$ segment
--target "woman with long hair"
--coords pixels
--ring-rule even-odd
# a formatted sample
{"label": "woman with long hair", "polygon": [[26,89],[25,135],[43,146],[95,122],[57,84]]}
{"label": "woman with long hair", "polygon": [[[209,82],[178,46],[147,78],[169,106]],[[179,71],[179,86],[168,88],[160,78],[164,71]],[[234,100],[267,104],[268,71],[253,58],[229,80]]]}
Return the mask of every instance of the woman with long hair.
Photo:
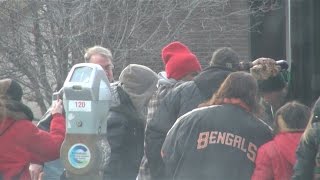
{"label": "woman with long hair", "polygon": [[256,113],[260,112],[257,100],[257,82],[249,73],[243,72],[233,72],[227,77],[218,90],[208,102],[202,104],[202,108],[195,109],[179,118],[168,133],[162,148],[162,155],[168,177],[172,179],[202,179],[200,180],[212,179],[245,180],[250,179],[254,168],[254,163],[259,146],[270,140],[272,136],[270,127],[261,120],[256,117]]}

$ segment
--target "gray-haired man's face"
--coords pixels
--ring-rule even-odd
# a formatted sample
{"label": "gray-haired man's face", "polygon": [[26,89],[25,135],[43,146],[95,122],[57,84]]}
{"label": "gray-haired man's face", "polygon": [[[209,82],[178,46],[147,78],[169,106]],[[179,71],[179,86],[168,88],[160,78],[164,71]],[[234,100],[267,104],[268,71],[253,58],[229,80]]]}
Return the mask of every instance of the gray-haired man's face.
{"label": "gray-haired man's face", "polygon": [[106,57],[99,54],[95,54],[91,56],[89,60],[89,63],[99,64],[104,70],[108,79],[110,83],[114,81],[113,73],[114,65],[113,65],[111,60],[107,58]]}

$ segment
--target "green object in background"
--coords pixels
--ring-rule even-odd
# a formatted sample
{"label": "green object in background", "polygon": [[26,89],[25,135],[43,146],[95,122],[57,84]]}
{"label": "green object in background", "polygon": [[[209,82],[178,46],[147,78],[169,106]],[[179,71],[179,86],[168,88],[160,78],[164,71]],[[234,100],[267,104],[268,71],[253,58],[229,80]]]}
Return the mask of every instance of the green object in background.
{"label": "green object in background", "polygon": [[285,82],[289,83],[290,81],[290,72],[287,70],[283,70],[280,72],[282,77],[285,81]]}

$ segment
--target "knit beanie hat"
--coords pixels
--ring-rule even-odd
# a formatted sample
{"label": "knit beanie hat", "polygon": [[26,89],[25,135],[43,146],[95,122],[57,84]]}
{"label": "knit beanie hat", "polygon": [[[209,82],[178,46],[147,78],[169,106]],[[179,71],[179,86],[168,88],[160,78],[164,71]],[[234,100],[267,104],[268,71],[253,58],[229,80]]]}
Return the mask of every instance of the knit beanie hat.
{"label": "knit beanie hat", "polygon": [[0,80],[0,95],[8,96],[6,97],[8,98],[17,101],[21,101],[23,93],[21,86],[14,80],[12,79],[4,79]]}
{"label": "knit beanie hat", "polygon": [[156,89],[156,85],[158,81],[158,77],[156,73],[149,68],[145,66],[136,64],[131,64],[124,68],[119,76],[119,80],[123,89],[129,96],[132,102],[136,109],[136,110],[141,112],[146,105]]}
{"label": "knit beanie hat", "polygon": [[280,68],[276,65],[276,61],[272,59],[268,58],[260,58],[256,60],[255,59],[256,63],[259,59],[259,64],[254,65],[251,69],[250,67],[250,72],[257,80],[260,92],[264,92],[264,93],[283,90],[282,89],[286,86],[286,82],[285,80],[282,76],[280,70]]}
{"label": "knit beanie hat", "polygon": [[213,52],[212,58],[209,64],[211,66],[221,66],[233,69],[239,68],[238,67],[240,63],[240,59],[238,53],[233,50],[232,48],[228,47],[223,47],[218,49]]}
{"label": "knit beanie hat", "polygon": [[197,58],[189,49],[189,48],[180,42],[176,41],[169,44],[162,49],[162,58],[163,62],[165,65],[165,69],[167,76],[167,78],[172,78],[176,80],[180,80],[181,79],[188,74],[192,72],[196,72],[201,71],[201,66]]}

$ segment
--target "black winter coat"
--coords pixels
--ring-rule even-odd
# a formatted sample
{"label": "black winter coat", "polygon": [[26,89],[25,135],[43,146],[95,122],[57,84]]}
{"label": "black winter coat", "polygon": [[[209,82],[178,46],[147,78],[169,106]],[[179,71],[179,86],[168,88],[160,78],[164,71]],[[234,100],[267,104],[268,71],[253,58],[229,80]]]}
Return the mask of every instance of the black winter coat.
{"label": "black winter coat", "polygon": [[308,130],[306,136],[302,137],[299,145],[296,152],[296,156],[297,160],[295,165],[294,167],[294,171],[292,179],[295,180],[303,180],[320,179],[320,123],[318,122],[312,124],[312,128]]}
{"label": "black winter coat", "polygon": [[144,126],[143,121],[139,118],[137,113],[129,97],[123,90],[119,85],[117,88],[117,92],[119,95],[120,105],[110,108],[110,112],[107,121],[107,139],[111,149],[110,160],[107,165],[104,175],[106,180],[135,180],[137,176],[139,168],[140,163],[143,155],[144,131]]}
{"label": "black winter coat", "polygon": [[191,180],[199,179],[204,180],[249,180],[254,170],[254,163],[258,148],[263,144],[272,139],[271,128],[266,124],[239,106],[238,105],[224,104],[225,105],[211,106],[194,110],[178,119],[168,134],[162,148],[163,158],[168,179]]}
{"label": "black winter coat", "polygon": [[198,107],[199,104],[211,98],[213,94],[220,86],[224,80],[232,71],[231,69],[223,67],[210,67],[202,71],[193,81],[186,82],[173,89],[166,95],[155,113],[153,118],[149,122],[146,127],[145,146],[145,151],[150,167],[150,172],[153,179],[164,179],[164,168],[160,153],[161,148],[167,133],[172,126],[175,122],[177,118],[186,113]]}

